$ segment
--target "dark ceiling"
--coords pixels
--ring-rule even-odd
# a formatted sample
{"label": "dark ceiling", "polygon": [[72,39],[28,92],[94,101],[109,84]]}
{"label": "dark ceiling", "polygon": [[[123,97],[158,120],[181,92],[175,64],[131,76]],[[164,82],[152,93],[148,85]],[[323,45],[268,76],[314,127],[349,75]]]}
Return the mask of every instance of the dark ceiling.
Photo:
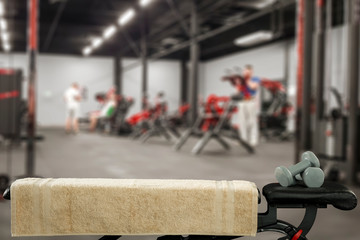
{"label": "dark ceiling", "polygon": [[[100,37],[106,27],[117,23],[117,20],[122,13],[131,7],[135,9],[137,13],[134,19],[126,25],[118,30],[116,34],[110,39],[105,41],[99,48],[93,51],[92,55],[99,56],[114,56],[118,54],[129,57],[140,57],[141,28],[145,26],[147,35],[148,53],[151,57],[160,51],[167,51],[179,43],[186,43],[189,39],[190,17],[190,0],[155,0],[143,11],[139,6],[138,0],[40,0],[39,52],[44,53],[67,54],[81,55],[83,48],[89,45],[94,37]],[[272,30],[278,34],[276,41],[294,36],[295,28],[295,0],[277,0],[270,6],[262,8],[256,8],[257,4],[272,1],[266,0],[196,0],[199,23],[199,31],[198,36],[205,34],[212,35],[200,42],[201,50],[201,59],[205,60],[231,53],[244,50],[245,48],[236,47],[233,43],[235,38],[259,30]],[[27,0],[5,0],[6,10],[6,18],[8,22],[13,52],[22,52],[26,51],[27,5]],[[166,55],[167,58],[187,58],[189,50],[185,47]],[[212,34],[219,29],[222,29],[220,34]]]}

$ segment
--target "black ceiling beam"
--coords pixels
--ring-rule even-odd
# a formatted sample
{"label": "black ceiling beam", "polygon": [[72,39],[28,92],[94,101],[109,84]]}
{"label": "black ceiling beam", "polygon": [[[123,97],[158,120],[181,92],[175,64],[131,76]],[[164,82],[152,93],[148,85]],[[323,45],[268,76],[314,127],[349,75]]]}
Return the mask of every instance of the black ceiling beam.
{"label": "black ceiling beam", "polygon": [[[148,35],[149,42],[152,46],[154,42],[158,43],[163,39],[171,35],[178,34],[179,29],[173,26],[178,24],[176,19],[173,18],[171,12],[169,12],[164,14],[158,19],[151,23],[150,31]],[[213,12],[223,7],[228,6],[234,2],[231,0],[224,0],[220,1],[216,0],[208,0],[206,1],[201,1],[198,6],[199,14],[199,23],[200,25],[210,17]],[[189,5],[189,1],[184,1],[182,0],[179,6],[178,10],[182,15],[185,20],[190,17]],[[125,55],[132,50],[130,45],[122,49],[122,54]],[[136,37],[135,41],[139,41],[140,39]],[[166,19],[166,21],[163,20]]]}
{"label": "black ceiling beam", "polygon": [[[78,47],[77,45],[82,45],[87,44],[90,42],[88,40],[83,37],[79,36],[67,36],[64,38],[54,38],[52,41],[52,45],[54,44],[55,46],[58,42],[62,42],[68,44],[72,44]],[[12,42],[17,41],[22,41],[26,42],[26,40],[24,37],[25,31],[24,33],[16,32],[12,32],[10,41]],[[40,42],[44,41],[44,40],[46,37],[47,36],[45,32],[40,32],[39,35]]]}
{"label": "black ceiling beam", "polygon": [[[75,34],[84,33],[88,34],[91,33],[98,34],[102,33],[104,29],[106,26],[102,25],[88,24],[83,24],[73,23],[66,24],[60,23],[57,28],[57,32],[63,34]],[[10,29],[16,29],[19,33],[21,29],[26,33],[27,23],[25,19],[24,21],[20,20],[13,19],[9,18],[11,19],[7,19],[8,24]],[[42,22],[41,21],[39,30],[40,32],[45,31],[47,32],[51,27],[51,23],[49,22]]]}
{"label": "black ceiling beam", "polygon": [[[175,25],[177,25],[177,19],[173,18],[173,14],[172,12],[168,12],[164,14],[163,15],[163,16],[157,20],[151,23],[150,28],[149,37],[150,39],[154,37],[154,36],[158,36],[160,33],[164,31],[164,29],[174,28]],[[188,10],[188,1],[182,1],[182,4],[179,6],[178,11],[182,13],[182,15],[185,19],[189,17],[190,12]],[[166,19],[166,21],[163,20]]]}
{"label": "black ceiling beam", "polygon": [[120,30],[122,34],[125,38],[126,41],[129,45],[133,51],[136,55],[136,56],[141,57],[141,50],[139,50],[139,49],[135,43],[132,38],[129,34],[125,29],[122,29]]}
{"label": "black ceiling beam", "polygon": [[167,0],[167,2],[172,13],[175,18],[177,19],[180,26],[183,30],[186,35],[190,37],[190,31],[188,25],[180,12],[175,5],[174,1],[172,0]]}
{"label": "black ceiling beam", "polygon": [[[276,9],[280,6],[278,5],[274,7],[273,6],[269,7],[267,7],[246,17],[244,17],[241,21],[231,24],[223,26],[196,37],[197,41],[200,42],[208,39],[227,31],[244,24],[248,22],[252,21],[258,18],[266,15],[270,13]],[[154,54],[149,57],[149,61],[153,61],[166,56],[173,53],[183,49],[189,47],[191,43],[191,41],[187,41],[180,43],[165,51],[158,52]],[[125,67],[124,66],[124,71],[127,71],[135,67],[139,66],[139,62],[135,62],[135,63],[129,65]],[[295,4],[296,0],[288,0],[281,5],[281,7],[284,7]]]}
{"label": "black ceiling beam", "polygon": [[[199,15],[199,19],[198,21],[200,26],[206,22],[207,21],[213,16],[214,12],[218,11],[224,7],[229,5],[234,1],[228,0],[224,0],[220,1],[213,1],[213,3],[208,5],[202,6],[205,4],[200,4],[200,6],[198,6]],[[153,35],[151,31],[150,37],[151,41],[159,43],[159,39],[164,39],[164,38],[179,34],[179,29],[175,27],[176,21],[174,21],[174,22],[166,27],[162,28],[160,32]],[[182,1],[186,4],[181,5],[182,9],[179,9],[179,13],[183,13],[183,18],[186,19],[190,19],[190,14],[189,7],[186,3],[188,1]],[[209,1],[203,1],[206,2],[211,2]],[[168,16],[165,18],[169,18]]]}
{"label": "black ceiling beam", "polygon": [[67,3],[67,0],[61,2],[57,12],[52,23],[47,36],[42,50],[45,51],[49,48],[50,45],[59,23],[59,21],[62,15]]}
{"label": "black ceiling beam", "polygon": [[66,11],[66,16],[68,17],[72,17],[74,16],[78,18],[81,18],[85,16],[103,18],[107,18],[115,20],[120,16],[121,12],[114,10],[105,10],[99,9],[95,10],[89,10],[85,11],[80,9],[79,10],[75,9],[71,9]]}

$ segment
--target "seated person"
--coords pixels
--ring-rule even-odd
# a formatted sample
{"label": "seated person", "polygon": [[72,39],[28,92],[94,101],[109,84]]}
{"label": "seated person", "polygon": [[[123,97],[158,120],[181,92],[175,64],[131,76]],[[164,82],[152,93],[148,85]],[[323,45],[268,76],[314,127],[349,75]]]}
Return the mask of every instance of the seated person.
{"label": "seated person", "polygon": [[100,111],[96,111],[91,113],[90,116],[90,131],[94,131],[100,118],[107,118],[111,117],[111,116],[115,110],[115,108],[117,104],[116,98],[116,94],[113,92],[109,94],[107,94],[107,98],[105,102],[105,103]]}

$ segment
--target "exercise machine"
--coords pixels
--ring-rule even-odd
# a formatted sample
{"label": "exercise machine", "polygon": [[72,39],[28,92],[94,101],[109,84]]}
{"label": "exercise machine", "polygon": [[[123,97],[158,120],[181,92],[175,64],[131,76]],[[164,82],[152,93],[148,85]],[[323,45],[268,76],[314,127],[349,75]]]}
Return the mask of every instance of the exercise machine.
{"label": "exercise machine", "polygon": [[[289,138],[289,134],[287,131],[287,123],[289,114],[293,109],[287,98],[286,90],[283,84],[279,81],[272,80],[265,78],[261,78],[260,86],[263,91],[262,96],[266,95],[266,93],[270,93],[270,97],[267,101],[262,101],[261,111],[259,119],[260,124],[260,131],[261,135],[268,139],[275,137],[281,139],[285,139]],[[236,88],[238,91],[242,91],[242,89],[245,85],[245,81],[244,77],[240,74],[241,68],[237,68],[234,74],[231,70],[227,70],[227,75],[222,78],[222,80],[230,82],[232,86]],[[246,98],[251,96],[242,96]]]}
{"label": "exercise machine", "polygon": [[154,105],[150,104],[147,98],[143,99],[144,109],[141,111],[131,116],[126,120],[126,124],[132,128],[132,133],[129,135],[134,139],[140,139],[143,143],[155,136],[162,136],[166,139],[170,141],[171,139],[180,137],[180,134],[177,129],[180,126],[186,121],[186,115],[189,111],[190,105],[186,104],[182,105],[178,108],[178,112],[174,115],[168,116],[168,109],[167,102],[162,99],[164,95],[161,91],[158,95]]}
{"label": "exercise machine", "polygon": [[[131,127],[127,124],[126,119],[127,113],[128,115],[129,109],[133,106],[134,102],[133,97],[128,97],[121,95],[116,95],[116,106],[109,110],[106,117],[101,117],[98,119],[96,129],[102,132],[106,131],[107,132],[118,135],[126,135],[131,133]],[[100,110],[104,106],[108,98],[106,93],[102,92],[95,94],[95,99],[99,104]],[[80,117],[79,122],[84,123],[90,123],[90,115],[93,113],[88,113],[89,117],[81,118]]]}
{"label": "exercise machine", "polygon": [[261,81],[261,86],[263,90],[262,96],[266,95],[265,90],[270,94],[270,98],[265,101],[262,98],[262,110],[260,116],[260,131],[261,135],[268,139],[274,138],[278,138],[282,140],[289,139],[290,135],[287,130],[287,124],[289,115],[293,108],[291,104],[287,99],[286,89],[280,81],[276,81],[263,78]]}
{"label": "exercise machine", "polygon": [[0,69],[0,127],[0,134],[5,138],[14,140],[20,138],[21,130],[22,106],[22,71],[15,69]]}
{"label": "exercise machine", "polygon": [[203,109],[203,113],[199,115],[193,126],[183,133],[183,134],[177,142],[174,147],[175,150],[180,150],[181,148],[191,136],[201,137],[192,150],[192,154],[199,154],[211,139],[214,139],[222,145],[226,150],[230,149],[230,145],[222,137],[227,137],[238,141],[240,145],[244,147],[249,153],[253,153],[254,149],[247,143],[241,139],[239,132],[236,126],[232,125],[231,118],[236,111],[236,105],[238,101],[242,99],[242,95],[235,95],[231,97],[223,96],[217,96],[213,94],[207,97],[206,103],[202,104]]}
{"label": "exercise machine", "polygon": [[138,138],[147,131],[148,131],[150,127],[148,122],[150,118],[152,113],[151,110],[147,110],[147,109],[134,114],[127,119],[126,122],[130,127],[132,129],[131,132],[130,136],[132,139],[136,139]]}
{"label": "exercise machine", "polygon": [[[336,102],[336,106],[332,107],[328,112],[318,123],[318,127],[316,131],[319,135],[317,136],[320,141],[314,143],[314,148],[317,154],[321,158],[328,180],[337,181],[341,180],[341,172],[346,171],[346,166],[347,152],[346,150],[348,142],[348,130],[349,126],[348,124],[349,118],[346,112],[347,111],[341,94],[337,88],[330,88],[330,92]],[[358,108],[357,120],[360,124],[360,108]],[[360,142],[360,129],[358,129],[357,136]]]}
{"label": "exercise machine", "polygon": [[150,127],[148,131],[145,132],[141,138],[142,142],[146,142],[148,140],[152,137],[157,136],[164,136],[166,140],[170,141],[174,138],[180,138],[181,134],[179,132],[177,128],[185,124],[187,114],[191,106],[188,104],[181,105],[178,110],[174,115],[170,116],[167,115],[167,102],[162,103],[158,103],[155,107],[154,112],[149,123]]}
{"label": "exercise machine", "polygon": [[114,132],[118,134],[119,135],[126,135],[131,134],[132,130],[129,124],[127,123],[126,118],[130,109],[133,105],[135,100],[131,97],[127,97],[120,95],[119,94],[118,99],[117,106],[115,112],[115,119]]}
{"label": "exercise machine", "polygon": [[180,105],[178,109],[175,114],[169,116],[168,119],[170,125],[174,127],[185,127],[187,124],[187,119],[188,113],[191,107],[190,108],[190,104],[186,103]]}
{"label": "exercise machine", "polygon": [[109,116],[102,118],[100,118],[98,124],[98,128],[105,130],[110,133],[117,135],[126,135],[132,132],[131,131],[126,123],[126,117],[130,108],[133,105],[134,101],[132,97],[126,97],[122,95],[116,95],[116,105],[115,107],[109,115]]}
{"label": "exercise machine", "polygon": [[221,79],[224,81],[228,81],[239,90],[239,93],[231,97],[225,96],[217,96],[213,94],[208,96],[205,104],[203,104],[203,113],[199,115],[193,126],[186,131],[184,133],[174,146],[175,150],[179,150],[191,136],[201,137],[192,150],[192,153],[199,154],[210,140],[211,139],[217,140],[226,150],[230,149],[230,145],[221,137],[223,136],[228,137],[237,141],[250,153],[254,153],[253,147],[241,138],[238,128],[231,123],[231,118],[237,110],[237,103],[245,98],[249,97],[244,91],[240,91],[244,84],[245,79],[239,74],[229,74]]}
{"label": "exercise machine", "polygon": [[14,144],[18,143],[21,139],[21,130],[22,108],[22,104],[21,100],[22,94],[22,71],[18,69],[0,69],[0,139],[1,137],[0,148],[2,144],[5,148],[6,156],[6,173],[0,174],[0,190],[1,192],[8,187],[11,179],[11,158],[12,148]]}
{"label": "exercise machine", "polygon": [[[295,157],[295,162],[301,150],[310,149],[319,155],[321,161],[328,179],[345,181],[349,184],[359,184],[360,162],[360,151],[358,146],[360,141],[359,78],[358,68],[360,59],[359,54],[359,33],[360,29],[358,9],[360,5],[360,0],[350,0],[341,2],[343,11],[333,11],[332,1],[319,1],[317,5],[306,1],[299,3],[300,16],[305,15],[310,17],[303,18],[299,17],[299,38],[297,46],[303,46],[303,49],[299,48],[298,95],[297,107],[298,111],[297,118],[297,131]],[[334,28],[333,19],[333,14],[339,14],[341,27]],[[333,51],[337,52],[336,58],[332,57]],[[339,44],[334,47],[335,38]],[[335,35],[333,31],[338,31]]]}
{"label": "exercise machine", "polygon": [[[148,120],[149,128],[140,138],[141,142],[145,143],[148,140],[152,137],[157,136],[163,136],[166,140],[171,141],[172,139],[172,135],[168,132],[172,132],[173,129],[168,128],[167,117],[167,111],[168,107],[166,102],[160,102],[155,104],[154,109],[150,112],[153,112]],[[177,134],[175,131],[175,135]]]}

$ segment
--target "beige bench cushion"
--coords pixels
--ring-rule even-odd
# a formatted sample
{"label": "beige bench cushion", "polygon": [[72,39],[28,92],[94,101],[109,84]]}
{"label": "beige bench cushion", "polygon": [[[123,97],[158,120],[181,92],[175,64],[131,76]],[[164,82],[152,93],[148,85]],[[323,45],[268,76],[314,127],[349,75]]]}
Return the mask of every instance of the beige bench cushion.
{"label": "beige bench cushion", "polygon": [[28,178],[15,181],[11,187],[12,236],[40,236],[63,235],[185,235],[190,234],[213,235],[255,235],[257,231],[257,201],[258,193],[255,184],[247,181],[218,181],[196,180],[147,180],[115,179],[44,179]]}

